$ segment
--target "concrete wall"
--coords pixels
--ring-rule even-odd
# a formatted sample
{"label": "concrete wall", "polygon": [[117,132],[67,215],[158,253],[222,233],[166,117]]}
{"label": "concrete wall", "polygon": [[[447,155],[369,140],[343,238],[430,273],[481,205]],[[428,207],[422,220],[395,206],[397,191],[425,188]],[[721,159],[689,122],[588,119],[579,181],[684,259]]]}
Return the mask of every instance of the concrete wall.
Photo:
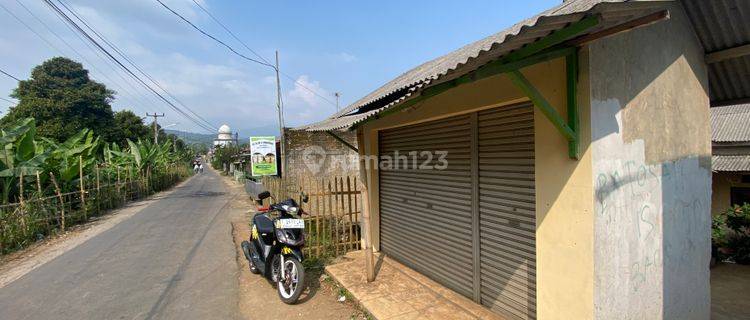
{"label": "concrete wall", "polygon": [[[294,178],[302,176],[316,178],[325,178],[349,176],[357,176],[359,172],[357,153],[326,133],[322,132],[313,132],[285,129],[285,137],[286,153],[288,161],[287,176]],[[355,131],[344,131],[335,133],[354,146],[357,147],[356,135]]]}
{"label": "concrete wall", "polygon": [[[586,319],[593,317],[593,189],[590,151],[588,149],[590,133],[587,103],[581,107],[583,140],[581,144],[582,158],[578,161],[568,159],[567,142],[539,110],[535,108],[536,169],[537,259],[537,314],[539,318]],[[362,128],[365,139],[365,151],[370,155],[378,155],[377,130],[437,119],[474,111],[512,104],[528,100],[505,76],[499,75],[459,87],[429,99],[411,108],[368,123]],[[526,76],[561,114],[565,115],[565,71],[563,58],[526,68],[522,71]],[[374,247],[379,248],[378,172],[376,167],[368,172],[372,215],[371,220]],[[584,104],[589,99],[583,95]]]}
{"label": "concrete wall", "polygon": [[593,179],[595,191],[594,246],[594,317],[600,319],[708,319],[710,310],[709,271],[711,190],[709,101],[703,52],[680,5],[674,4],[670,10],[670,20],[594,42],[589,46]]}

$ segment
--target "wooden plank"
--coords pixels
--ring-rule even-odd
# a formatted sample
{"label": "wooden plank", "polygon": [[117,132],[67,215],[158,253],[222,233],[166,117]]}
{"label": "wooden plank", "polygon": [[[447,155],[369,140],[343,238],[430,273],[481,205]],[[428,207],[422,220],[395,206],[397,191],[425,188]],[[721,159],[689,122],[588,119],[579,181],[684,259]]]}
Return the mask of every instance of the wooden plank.
{"label": "wooden plank", "polygon": [[349,224],[348,228],[350,237],[349,236],[350,250],[356,250],[355,244],[356,245],[354,234],[354,221],[352,215],[353,211],[352,206],[351,183],[351,180],[349,176],[347,176],[346,179],[347,203],[347,210],[346,210],[348,218]]}
{"label": "wooden plank", "polygon": [[744,56],[750,55],[750,44],[743,45],[714,52],[706,54],[705,59],[705,63],[710,64],[715,63],[727,60]]}
{"label": "wooden plank", "polygon": [[315,186],[316,194],[315,198],[316,206],[316,213],[315,211],[316,219],[316,251],[318,256],[320,256],[320,248],[321,232],[320,228],[321,206],[321,198],[320,194],[321,186],[322,182],[318,181],[315,181]]}
{"label": "wooden plank", "polygon": [[334,178],[333,188],[332,188],[330,179],[328,182],[328,189],[332,195],[328,197],[329,204],[329,208],[331,211],[332,217],[331,221],[335,237],[332,242],[333,242],[334,248],[335,256],[338,256],[339,254],[338,246],[340,241],[339,230],[338,226],[337,203],[336,194],[334,193],[337,187],[335,181],[335,176]]}
{"label": "wooden plank", "polygon": [[329,206],[331,217],[330,221],[332,229],[331,228],[332,234],[331,236],[333,241],[332,242],[334,246],[334,256],[339,256],[338,248],[338,244],[340,240],[339,232],[338,227],[338,222],[336,213],[335,182],[333,188],[329,179],[327,183],[328,184],[328,188],[330,195],[328,196]]}

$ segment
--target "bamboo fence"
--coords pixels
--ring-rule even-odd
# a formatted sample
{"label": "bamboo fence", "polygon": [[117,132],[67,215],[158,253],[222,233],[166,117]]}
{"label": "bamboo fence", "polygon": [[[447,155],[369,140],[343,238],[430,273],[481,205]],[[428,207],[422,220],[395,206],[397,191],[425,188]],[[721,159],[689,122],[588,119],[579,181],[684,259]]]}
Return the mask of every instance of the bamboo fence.
{"label": "bamboo fence", "polygon": [[[327,258],[339,256],[351,251],[359,250],[361,247],[360,238],[361,192],[358,188],[357,177],[337,177],[326,179],[283,179],[276,177],[263,177],[262,182],[263,186],[279,201],[292,198],[299,203],[306,215],[301,216],[305,221],[306,244],[303,251],[306,255],[319,258]],[[309,202],[305,203],[300,202],[302,193],[306,194],[309,198]],[[269,199],[263,204],[268,204]]]}
{"label": "bamboo fence", "polygon": [[20,194],[16,203],[0,205],[0,254],[8,253],[25,247],[48,236],[68,230],[71,226],[87,222],[90,218],[100,216],[108,210],[120,207],[129,201],[142,198],[159,191],[169,188],[190,174],[190,170],[179,166],[170,166],[153,175],[149,169],[143,174],[130,174],[108,171],[103,174],[98,166],[93,173],[85,175],[81,169],[77,191],[62,192],[55,174],[49,173],[51,187],[43,189],[41,181],[43,173],[36,173],[33,183],[21,176],[18,181],[18,188]]}

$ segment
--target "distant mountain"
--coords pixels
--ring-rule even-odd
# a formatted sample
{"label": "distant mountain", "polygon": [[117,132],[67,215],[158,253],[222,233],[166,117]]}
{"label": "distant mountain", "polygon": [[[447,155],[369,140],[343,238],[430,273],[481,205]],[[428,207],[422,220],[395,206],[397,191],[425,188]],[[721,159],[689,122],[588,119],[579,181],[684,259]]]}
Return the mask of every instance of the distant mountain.
{"label": "distant mountain", "polygon": [[194,144],[201,144],[207,146],[211,146],[216,136],[215,134],[205,134],[189,132],[182,131],[176,130],[165,129],[164,131],[169,134],[174,134],[189,145]]}
{"label": "distant mountain", "polygon": [[[218,136],[215,134],[204,134],[200,133],[188,132],[176,130],[165,129],[164,131],[169,134],[174,134],[184,141],[188,144],[202,144],[208,146],[213,145],[214,139]],[[249,141],[249,137],[244,137],[240,134],[239,139],[240,144],[245,143]]]}

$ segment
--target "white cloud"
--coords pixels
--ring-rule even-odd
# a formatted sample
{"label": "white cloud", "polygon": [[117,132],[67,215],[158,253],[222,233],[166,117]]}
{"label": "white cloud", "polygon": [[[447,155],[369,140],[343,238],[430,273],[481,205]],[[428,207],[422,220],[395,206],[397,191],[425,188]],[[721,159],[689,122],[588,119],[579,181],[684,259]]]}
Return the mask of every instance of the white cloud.
{"label": "white cloud", "polygon": [[290,98],[297,99],[304,101],[308,105],[313,107],[318,106],[325,102],[320,96],[326,97],[330,95],[327,91],[321,88],[319,81],[311,81],[307,75],[302,75],[297,78],[294,89],[289,93]]}
{"label": "white cloud", "polygon": [[356,61],[357,59],[358,58],[354,55],[346,52],[341,52],[339,53],[334,55],[334,56],[337,60],[342,61],[346,63],[350,63]]}

